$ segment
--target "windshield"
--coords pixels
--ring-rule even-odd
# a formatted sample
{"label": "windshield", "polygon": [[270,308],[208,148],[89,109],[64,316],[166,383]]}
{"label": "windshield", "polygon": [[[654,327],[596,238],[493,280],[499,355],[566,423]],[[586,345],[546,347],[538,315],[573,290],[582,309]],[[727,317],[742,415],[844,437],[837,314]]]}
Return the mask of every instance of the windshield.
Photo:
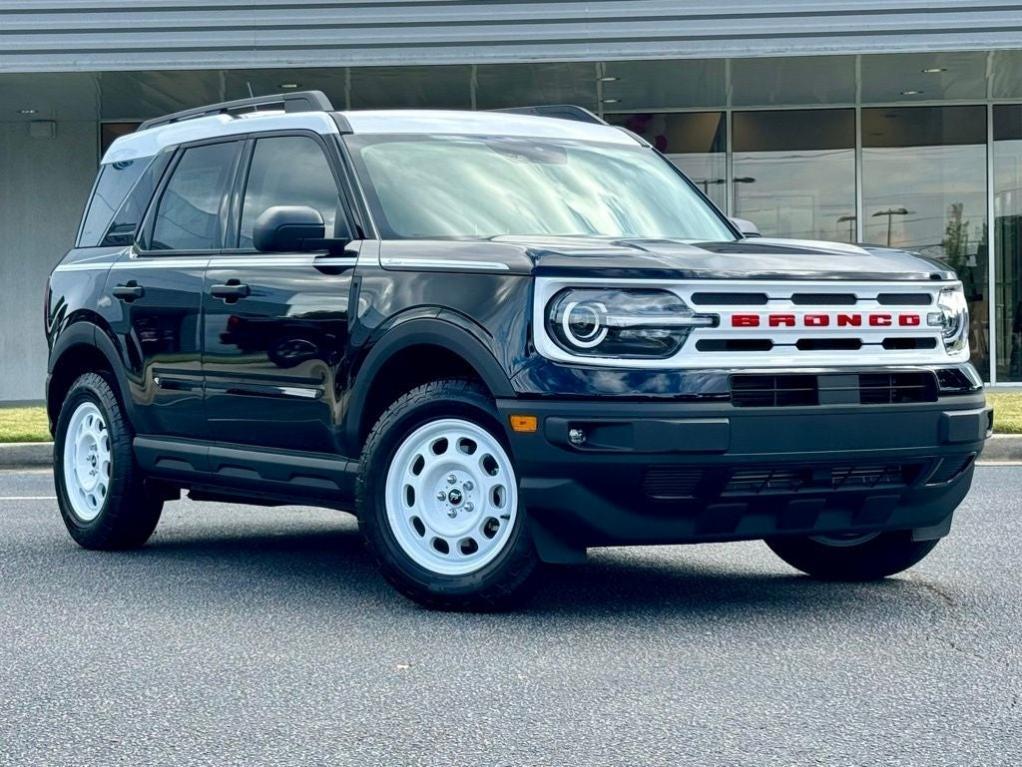
{"label": "windshield", "polygon": [[736,239],[720,216],[670,164],[647,147],[585,142],[470,136],[392,135],[362,135],[346,137],[375,219],[384,238],[421,239],[543,235],[715,241]]}

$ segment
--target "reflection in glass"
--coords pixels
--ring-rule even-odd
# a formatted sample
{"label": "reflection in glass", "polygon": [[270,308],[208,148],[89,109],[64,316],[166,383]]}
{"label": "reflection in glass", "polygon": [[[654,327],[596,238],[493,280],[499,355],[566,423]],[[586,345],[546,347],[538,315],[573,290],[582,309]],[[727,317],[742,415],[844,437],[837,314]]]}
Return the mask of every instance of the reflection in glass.
{"label": "reflection in glass", "polygon": [[377,222],[386,239],[477,238],[536,235],[653,238],[717,241],[735,239],[720,217],[663,158],[639,144],[436,135],[376,136],[368,134],[345,137]]}
{"label": "reflection in glass", "polygon": [[81,246],[88,247],[99,244],[112,218],[142,174],[152,161],[153,157],[147,157],[106,164],[101,167],[97,183],[82,228],[80,242]]}
{"label": "reflection in glass", "polygon": [[995,314],[998,340],[996,354],[998,380],[1022,381],[1022,105],[994,106],[994,209],[996,253],[995,266],[996,294]]}
{"label": "reflection in glass", "polygon": [[237,154],[240,150],[240,142],[229,142],[188,148],[174,170],[160,201],[152,238],[152,250],[208,250],[220,247],[221,206],[233,176]]}
{"label": "reflection in glass", "polygon": [[948,262],[962,280],[970,306],[972,360],[984,377],[988,376],[989,343],[988,316],[986,189],[986,128],[985,107],[915,107],[863,109],[862,113],[864,234],[867,242],[912,250]]}
{"label": "reflection in glass", "polygon": [[325,155],[317,142],[310,138],[295,136],[282,136],[257,140],[250,165],[241,218],[239,247],[250,250],[253,246],[253,230],[258,217],[271,206],[297,206],[310,207],[319,212],[323,219],[327,236],[337,236],[334,228],[340,202],[337,186]]}
{"label": "reflection in glass", "polygon": [[753,221],[765,236],[850,242],[855,241],[855,168],[854,111],[847,109],[738,112],[734,114],[733,159],[735,215]]}
{"label": "reflection in glass", "polygon": [[624,127],[639,135],[664,154],[694,182],[721,210],[725,210],[726,200],[726,116],[721,112],[699,112],[695,113],[650,113],[606,115],[607,122]]}

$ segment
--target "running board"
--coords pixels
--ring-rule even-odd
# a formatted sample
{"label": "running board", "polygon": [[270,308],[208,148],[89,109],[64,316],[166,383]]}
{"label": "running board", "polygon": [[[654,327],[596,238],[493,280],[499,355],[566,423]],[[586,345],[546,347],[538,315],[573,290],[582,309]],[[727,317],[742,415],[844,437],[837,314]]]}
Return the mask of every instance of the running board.
{"label": "running board", "polygon": [[252,448],[247,446],[179,439],[138,436],[132,441],[136,460],[147,475],[173,481],[184,486],[246,490],[261,495],[325,502],[332,506],[353,500],[358,463],[330,454]]}

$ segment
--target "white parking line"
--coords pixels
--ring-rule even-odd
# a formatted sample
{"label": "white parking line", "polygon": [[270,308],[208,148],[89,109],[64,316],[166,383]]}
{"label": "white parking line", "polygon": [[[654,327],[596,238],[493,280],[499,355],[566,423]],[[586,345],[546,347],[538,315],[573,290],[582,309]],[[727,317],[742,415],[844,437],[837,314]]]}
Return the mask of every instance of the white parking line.
{"label": "white parking line", "polygon": [[33,501],[56,500],[56,496],[0,496],[0,501]]}

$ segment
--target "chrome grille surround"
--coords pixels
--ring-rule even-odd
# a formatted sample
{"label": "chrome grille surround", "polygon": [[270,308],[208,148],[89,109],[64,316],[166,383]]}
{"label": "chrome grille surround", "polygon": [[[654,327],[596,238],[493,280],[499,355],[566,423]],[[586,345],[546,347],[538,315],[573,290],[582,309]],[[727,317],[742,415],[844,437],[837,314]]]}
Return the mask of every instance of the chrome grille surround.
{"label": "chrome grille surround", "polygon": [[[556,277],[537,277],[532,321],[537,349],[542,356],[558,362],[620,368],[649,369],[847,367],[960,363],[969,361],[969,347],[950,355],[945,349],[939,327],[926,326],[926,313],[937,311],[937,298],[941,289],[958,285],[956,281],[869,281],[853,282],[837,280],[694,280],[678,281]],[[659,288],[673,292],[698,314],[714,314],[721,318],[716,327],[695,327],[676,355],[665,359],[625,359],[574,355],[559,347],[546,332],[546,316],[549,302],[561,289],[595,287],[615,288]],[[762,318],[775,314],[794,315],[796,327],[764,327],[733,327],[735,315],[756,315]],[[891,326],[837,327],[838,314],[891,315]],[[805,315],[825,315],[830,319],[827,327],[805,327]],[[900,326],[901,315],[922,316],[919,326]],[[837,348],[818,348],[821,341],[834,341]],[[902,348],[917,339],[922,348]],[[834,304],[826,303],[826,295],[834,295]],[[741,296],[749,295],[749,303],[743,303]]]}

